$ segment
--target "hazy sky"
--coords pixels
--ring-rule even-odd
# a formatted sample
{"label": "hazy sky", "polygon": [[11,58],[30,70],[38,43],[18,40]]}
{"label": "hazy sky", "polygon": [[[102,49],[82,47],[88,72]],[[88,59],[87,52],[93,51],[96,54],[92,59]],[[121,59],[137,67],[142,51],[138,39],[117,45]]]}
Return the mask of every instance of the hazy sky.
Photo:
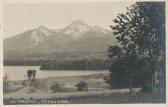
{"label": "hazy sky", "polygon": [[40,3],[9,3],[4,4],[3,18],[4,22],[3,27],[4,34],[4,38],[16,35],[16,34],[21,33],[27,30],[35,28],[41,25],[44,25],[49,28],[54,29],[58,29],[63,28],[75,20],[80,19],[84,20],[87,24],[92,26],[96,25],[101,26],[105,28],[110,29],[108,26],[112,24],[112,20],[115,18],[118,13],[125,12],[126,8],[126,7],[131,5],[132,4],[127,2],[123,3],[115,2],[113,3]]}

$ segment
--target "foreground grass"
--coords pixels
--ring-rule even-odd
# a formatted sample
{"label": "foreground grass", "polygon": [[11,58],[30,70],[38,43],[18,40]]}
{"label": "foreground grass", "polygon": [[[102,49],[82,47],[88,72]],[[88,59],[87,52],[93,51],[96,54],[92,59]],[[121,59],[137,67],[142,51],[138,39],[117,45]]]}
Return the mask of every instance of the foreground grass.
{"label": "foreground grass", "polygon": [[[52,93],[44,91],[40,89],[36,89],[35,92],[31,93],[29,91],[31,87],[27,86],[28,85],[23,86],[21,81],[10,81],[10,83],[14,86],[18,86],[17,88],[21,85],[21,89],[16,90],[9,93],[4,93],[3,96],[4,100],[4,104],[12,104],[10,105],[17,104],[121,104],[125,103],[129,104],[134,103],[165,103],[165,98],[161,95],[158,93],[137,93],[133,95],[128,94],[129,89],[114,89],[110,90],[106,88],[105,87],[105,83],[101,80],[104,80],[102,78],[106,75],[102,74],[96,74],[92,75],[81,76],[65,77],[55,77],[40,79],[41,80],[45,81],[45,84],[48,85],[52,83],[57,82],[63,84],[67,84],[73,86],[80,81],[85,81],[87,82],[89,87],[89,91],[81,92],[72,91]],[[91,90],[91,88],[101,88],[99,87],[103,88],[100,90]],[[102,83],[100,83],[97,87],[97,81]]]}
{"label": "foreground grass", "polygon": [[75,104],[95,104],[93,103],[100,104],[117,104],[130,103],[128,104],[133,103],[163,103],[165,102],[163,97],[160,96],[160,94],[147,93],[149,94],[142,93],[131,95],[127,93],[123,93],[125,94],[113,94],[101,96],[97,95],[98,96],[90,96],[86,97],[88,96],[82,97],[74,97],[68,99],[73,101],[72,102]]}
{"label": "foreground grass", "polygon": [[[132,95],[131,95],[127,93],[113,93],[109,94],[94,95],[76,96],[72,96],[64,98],[55,98],[39,99],[35,99],[31,98],[26,100],[30,100],[35,101],[30,103],[26,103],[22,102],[21,104],[124,104],[143,103],[165,103],[165,99],[160,94],[156,93],[140,93]],[[9,100],[25,100],[23,99],[4,99],[4,104],[10,104]],[[43,102],[45,101],[51,101],[49,102]],[[12,103],[15,104],[19,104],[17,103]],[[69,103],[66,103],[67,102]]]}

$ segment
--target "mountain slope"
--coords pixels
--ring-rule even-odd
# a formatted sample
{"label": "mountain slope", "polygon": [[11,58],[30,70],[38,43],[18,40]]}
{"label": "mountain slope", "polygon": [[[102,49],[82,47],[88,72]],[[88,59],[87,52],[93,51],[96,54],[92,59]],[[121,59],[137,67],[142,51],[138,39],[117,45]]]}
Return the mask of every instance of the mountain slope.
{"label": "mountain slope", "polygon": [[[116,44],[116,40],[113,37],[111,32],[101,27],[97,26],[91,26],[87,25],[84,21],[80,20],[76,20],[66,27],[62,29],[58,30],[48,29],[48,28],[44,26],[40,26],[37,28],[32,29],[19,34],[10,38],[4,39],[4,59],[33,59],[39,59],[50,58],[48,57],[55,59],[62,57],[67,57],[72,56],[75,52],[79,53],[76,55],[79,56],[83,57],[91,55],[91,53],[99,52],[104,52],[104,54],[106,54],[105,52],[110,44]],[[83,52],[88,53],[84,55],[82,54],[84,54]]]}

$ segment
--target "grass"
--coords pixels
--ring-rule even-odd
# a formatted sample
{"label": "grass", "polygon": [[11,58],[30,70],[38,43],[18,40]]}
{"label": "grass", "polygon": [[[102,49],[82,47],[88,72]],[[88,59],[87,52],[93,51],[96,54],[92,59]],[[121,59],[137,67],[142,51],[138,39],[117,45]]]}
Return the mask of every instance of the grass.
{"label": "grass", "polygon": [[121,94],[117,93],[119,94],[102,95],[101,96],[99,95],[92,96],[76,97],[68,98],[75,104],[96,104],[94,103],[99,104],[121,104],[130,103],[128,104],[133,103],[163,103],[166,101],[162,100],[164,99],[160,97],[160,94],[155,94],[151,93],[145,94],[143,93],[139,94],[131,95],[127,93]]}
{"label": "grass", "polygon": [[[46,78],[38,80],[36,81],[40,81],[40,80],[44,81],[47,86],[49,89],[48,85],[52,83],[57,82],[65,85],[63,92],[55,92],[57,93],[47,92],[37,88],[34,93],[29,93],[29,88],[31,88],[26,85],[20,89],[14,91],[9,93],[5,93],[3,97],[4,97],[4,104],[48,104],[47,102],[40,102],[41,100],[60,101],[69,101],[70,103],[77,104],[112,104],[135,103],[165,103],[164,97],[157,93],[137,93],[133,95],[128,94],[128,89],[123,89],[109,90],[106,85],[103,81],[103,77],[106,75],[100,74],[96,74],[92,75],[80,76],[60,77],[56,77]],[[80,81],[84,81],[88,83],[89,88],[90,88],[88,92],[84,91],[85,92],[78,92],[74,89],[74,85]],[[14,84],[11,86],[19,86],[24,81],[9,81]],[[22,100],[21,99],[27,101],[34,101],[32,102],[11,102],[12,101]],[[53,102],[56,103],[62,103],[60,102]],[[65,86],[68,85],[68,87]]]}
{"label": "grass", "polygon": [[[45,100],[56,103],[57,104],[58,104],[62,103],[57,101],[67,101],[73,104],[127,104],[144,103],[165,103],[165,100],[162,98],[161,98],[160,94],[156,93],[155,94],[153,93],[140,93],[132,95],[131,95],[127,93],[112,93],[110,94],[93,95],[77,96],[72,96],[65,98],[56,98],[52,97],[54,98],[39,99],[35,99],[31,98],[26,101],[31,100],[36,101],[32,104],[39,104],[40,101],[45,101]],[[5,99],[4,102],[4,104],[9,104],[9,99]],[[47,103],[41,102],[40,104],[49,104]],[[27,103],[22,103],[25,104]],[[13,98],[12,100],[14,100]],[[29,104],[28,102],[27,104]]]}

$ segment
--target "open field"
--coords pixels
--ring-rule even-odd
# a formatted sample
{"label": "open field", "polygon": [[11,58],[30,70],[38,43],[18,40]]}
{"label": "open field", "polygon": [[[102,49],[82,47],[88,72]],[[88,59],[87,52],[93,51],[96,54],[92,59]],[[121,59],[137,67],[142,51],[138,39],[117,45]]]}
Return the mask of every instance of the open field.
{"label": "open field", "polygon": [[[105,82],[103,78],[104,78],[105,74],[92,74],[92,75],[74,76],[55,77],[50,77],[41,79],[37,79],[35,83],[38,85],[42,85],[43,86],[36,87],[36,85],[30,86],[28,85],[28,81],[26,80],[9,80],[8,83],[10,89],[8,92],[4,92],[4,98],[29,98],[34,97],[32,98],[39,96],[39,98],[43,96],[47,97],[47,96],[51,97],[51,95],[56,94],[57,97],[58,95],[58,93],[53,93],[51,89],[50,91],[50,87],[55,83],[59,83],[59,86],[63,88],[63,90],[61,90],[62,95],[65,93],[69,95],[70,94],[77,91],[75,85],[81,81],[83,81],[87,82],[88,86],[88,91],[94,91],[105,90],[109,87],[108,86]],[[35,91],[30,93],[29,90],[33,87]],[[81,93],[79,92],[75,93],[77,94]],[[21,95],[23,96],[20,96]]]}
{"label": "open field", "polygon": [[[70,93],[74,95],[68,96],[67,97],[68,93],[64,93],[64,95],[67,94],[66,97],[57,96],[57,95],[61,95],[61,93],[51,95],[53,96],[49,98],[36,98],[22,99],[24,98],[16,99],[4,99],[4,104],[10,104],[10,101],[18,101],[20,100],[25,101],[20,104],[49,104],[47,103],[54,104],[60,104],[61,102],[61,101],[75,104],[117,104],[130,103],[128,104],[135,103],[165,103],[165,102],[160,94],[148,93],[142,93],[131,95],[126,92],[119,92],[122,90],[115,92],[115,90],[110,90],[112,91],[106,90],[108,91],[90,92],[80,92]],[[31,103],[26,103],[26,101],[29,101],[29,100],[34,101]],[[13,103],[11,104],[15,104],[17,103]],[[68,103],[64,103],[62,104],[66,104]],[[63,93],[62,94],[63,96]]]}
{"label": "open field", "polygon": [[[44,78],[35,80],[38,83],[43,83],[44,85],[43,87],[39,88],[33,86],[34,90],[33,92],[30,92],[32,86],[27,85],[27,80],[25,80],[25,84],[23,84],[23,80],[17,80],[9,81],[9,84],[11,84],[11,88],[10,92],[8,92],[4,93],[4,104],[44,104],[51,103],[49,104],[56,103],[64,103],[83,104],[90,104],[95,103],[102,104],[106,104],[127,103],[163,103],[166,101],[163,101],[160,94],[146,93],[141,93],[139,92],[139,88],[134,89],[135,93],[136,94],[130,95],[128,92],[130,91],[127,89],[109,89],[108,84],[106,84],[103,78],[104,78],[106,74],[90,74],[92,75],[73,76],[53,77]],[[77,91],[75,85],[76,84],[80,82],[78,81],[84,81],[88,83],[88,91]],[[55,83],[55,82],[59,83],[59,85],[63,87],[63,90],[62,90],[58,92],[52,92],[50,88],[53,83]],[[19,101],[21,100],[24,102],[16,102],[14,101]],[[33,102],[28,102],[31,101]],[[48,101],[50,102],[45,102]],[[68,102],[63,102],[66,101]]]}
{"label": "open field", "polygon": [[[63,92],[51,93],[47,93],[37,89],[34,93],[26,93],[30,90],[27,87],[25,88],[23,88],[18,91],[12,93],[6,94],[4,95],[4,99],[11,99],[9,98],[16,99],[31,99],[29,98],[38,99],[42,99],[57,98],[63,98],[74,97],[85,96],[100,95],[107,95],[115,93],[128,93],[128,89],[111,90],[107,90],[91,91],[75,92]],[[21,94],[18,94],[19,93]]]}
{"label": "open field", "polygon": [[142,93],[131,95],[127,93],[110,93],[112,94],[98,95],[86,96],[76,97],[72,97],[67,99],[72,100],[73,103],[78,104],[95,104],[93,103],[102,104],[116,104],[131,103],[164,103],[165,101],[164,102],[159,94],[155,94],[149,93],[148,94]]}

